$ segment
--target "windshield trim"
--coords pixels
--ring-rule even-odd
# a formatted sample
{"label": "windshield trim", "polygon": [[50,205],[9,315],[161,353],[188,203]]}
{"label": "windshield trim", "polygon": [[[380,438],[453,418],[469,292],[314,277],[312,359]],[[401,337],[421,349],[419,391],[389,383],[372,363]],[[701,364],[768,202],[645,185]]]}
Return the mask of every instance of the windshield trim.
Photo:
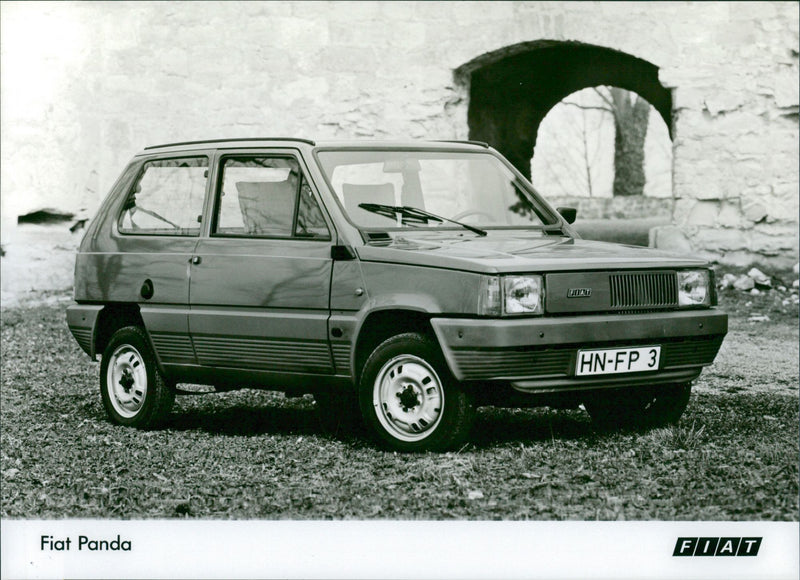
{"label": "windshield trim", "polygon": [[416,152],[453,153],[473,155],[489,155],[496,159],[513,173],[515,177],[515,182],[528,197],[533,206],[553,221],[539,225],[497,226],[480,226],[481,230],[514,230],[543,231],[549,227],[559,226],[565,234],[569,236],[569,231],[560,215],[550,206],[548,202],[535,191],[527,179],[506,159],[490,147],[477,149],[446,146],[419,145],[419,146],[390,146],[356,145],[344,147],[338,146],[324,146],[316,147],[312,150],[312,154],[321,175],[330,194],[346,221],[359,231],[364,242],[369,241],[366,233],[383,232],[444,231],[461,229],[445,226],[418,228],[389,227],[385,228],[360,225],[353,221],[341,202],[319,157],[319,153],[330,152],[363,151],[401,151]]}

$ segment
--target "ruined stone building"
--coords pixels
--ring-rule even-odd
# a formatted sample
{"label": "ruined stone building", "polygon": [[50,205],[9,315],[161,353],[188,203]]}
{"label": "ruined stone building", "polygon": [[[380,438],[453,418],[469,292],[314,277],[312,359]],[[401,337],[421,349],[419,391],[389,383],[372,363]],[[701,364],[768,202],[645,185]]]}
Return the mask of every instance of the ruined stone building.
{"label": "ruined stone building", "polygon": [[798,6],[795,2],[737,3],[692,3],[420,2],[345,2],[55,3],[51,4],[3,3],[2,14],[2,229],[13,228],[18,215],[44,207],[91,214],[129,158],[144,145],[216,137],[297,136],[318,139],[336,138],[473,139],[489,142],[528,174],[540,122],[554,105],[574,91],[597,85],[613,85],[637,92],[651,103],[668,126],[672,144],[672,227],[659,231],[655,241],[662,247],[701,252],[724,263],[743,264],[758,261],[788,267],[798,260]]}

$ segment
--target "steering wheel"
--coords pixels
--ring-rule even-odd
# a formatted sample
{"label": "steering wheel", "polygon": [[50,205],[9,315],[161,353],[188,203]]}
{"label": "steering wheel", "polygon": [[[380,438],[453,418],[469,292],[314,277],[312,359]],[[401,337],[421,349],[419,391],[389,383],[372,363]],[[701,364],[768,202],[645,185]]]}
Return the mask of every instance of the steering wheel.
{"label": "steering wheel", "polygon": [[461,212],[449,219],[457,221],[461,220],[466,217],[474,215],[489,218],[490,221],[494,221],[495,217],[488,213],[480,210],[471,209]]}

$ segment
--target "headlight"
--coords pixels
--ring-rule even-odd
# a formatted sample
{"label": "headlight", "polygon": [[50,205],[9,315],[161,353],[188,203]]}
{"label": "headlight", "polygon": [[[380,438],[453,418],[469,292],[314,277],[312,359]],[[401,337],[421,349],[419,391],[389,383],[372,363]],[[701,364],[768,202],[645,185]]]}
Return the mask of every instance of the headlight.
{"label": "headlight", "polygon": [[543,278],[539,275],[527,275],[523,276],[483,276],[478,299],[478,315],[497,317],[505,315],[521,315],[530,314],[539,315],[543,314],[544,294]]}
{"label": "headlight", "polygon": [[711,297],[712,289],[710,272],[706,270],[677,271],[678,283],[678,300],[679,306],[710,306],[712,302]]}
{"label": "headlight", "polygon": [[507,276],[502,278],[504,302],[504,313],[509,315],[530,314],[543,314],[543,305],[544,289],[542,277],[538,275],[530,275],[528,276]]}

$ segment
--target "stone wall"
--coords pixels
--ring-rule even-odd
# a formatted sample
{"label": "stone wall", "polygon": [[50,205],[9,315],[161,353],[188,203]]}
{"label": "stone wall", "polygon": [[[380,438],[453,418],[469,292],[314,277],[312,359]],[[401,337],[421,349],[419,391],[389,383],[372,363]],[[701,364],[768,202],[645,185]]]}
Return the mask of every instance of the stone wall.
{"label": "stone wall", "polygon": [[[677,199],[673,218],[692,247],[726,263],[744,265],[756,260],[787,268],[797,261],[798,241],[798,31],[797,4],[760,3],[707,6],[725,13],[727,25],[708,29],[703,35],[707,43],[701,58],[695,60],[691,67],[675,65],[662,69],[660,79],[667,86],[673,88],[675,125],[674,144],[674,193]],[[677,248],[686,243],[677,238]]]}
{"label": "stone wall", "polygon": [[16,216],[44,206],[91,214],[131,155],[147,144],[216,137],[285,135],[323,138],[466,138],[469,75],[454,79],[454,70],[489,54],[541,39],[580,42],[625,52],[659,66],[661,82],[673,92],[675,231],[662,237],[725,262],[773,261],[784,265],[798,261],[798,5],[794,3],[673,3],[421,2],[338,2],[2,3],[2,142],[0,146],[3,240],[12,235]]}
{"label": "stone wall", "polygon": [[578,219],[583,220],[612,219],[651,219],[660,218],[664,221],[668,222],[673,210],[673,200],[669,198],[661,198],[641,196],[619,197],[551,196],[547,198],[554,207],[573,207],[578,209]]}

